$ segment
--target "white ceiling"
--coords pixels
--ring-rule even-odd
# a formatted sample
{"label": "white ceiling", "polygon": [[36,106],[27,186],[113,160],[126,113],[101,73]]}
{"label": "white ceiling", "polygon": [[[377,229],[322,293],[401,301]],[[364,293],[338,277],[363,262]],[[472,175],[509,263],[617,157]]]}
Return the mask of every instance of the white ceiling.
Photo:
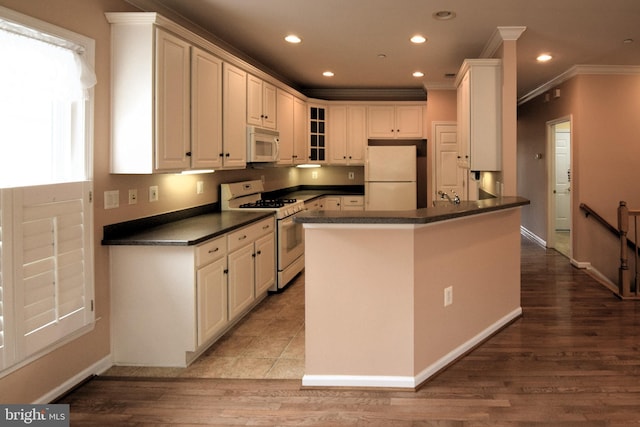
{"label": "white ceiling", "polygon": [[[306,89],[427,88],[452,87],[454,79],[444,74],[456,73],[464,58],[478,58],[498,26],[525,26],[526,30],[517,42],[518,66],[518,98],[522,97],[576,65],[640,65],[640,0],[128,0],[144,10],[160,12],[174,19],[179,15],[229,44],[286,80],[304,93]],[[436,21],[432,13],[448,9],[456,13],[455,20]],[[283,37],[293,32],[303,39],[300,45],[284,43]],[[412,45],[408,39],[416,33],[424,35],[429,40],[421,45]],[[553,60],[545,64],[536,63],[535,57],[542,52],[553,54]],[[410,75],[418,69],[426,75],[418,80]],[[329,79],[322,76],[324,70],[332,70],[336,75]],[[622,43],[626,39],[634,39],[633,43]],[[386,54],[386,59],[379,59],[378,54]]]}

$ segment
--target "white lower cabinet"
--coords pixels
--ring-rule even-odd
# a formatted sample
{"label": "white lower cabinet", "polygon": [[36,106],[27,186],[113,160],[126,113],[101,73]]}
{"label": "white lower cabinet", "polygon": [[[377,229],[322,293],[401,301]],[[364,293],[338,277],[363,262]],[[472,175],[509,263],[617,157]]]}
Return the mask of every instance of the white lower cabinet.
{"label": "white lower cabinet", "polygon": [[315,202],[317,204],[317,208],[309,210],[317,210],[332,211],[340,210],[344,211],[351,210],[364,210],[364,196],[326,196],[319,199]]}
{"label": "white lower cabinet", "polygon": [[272,217],[229,234],[227,240],[229,251],[228,261],[229,301],[229,317],[232,321],[244,313],[257,297],[262,296],[275,281],[275,223]]}
{"label": "white lower cabinet", "polygon": [[226,241],[223,236],[201,245],[196,248],[196,263],[197,267],[196,276],[197,325],[198,346],[202,346],[225,328],[228,322],[228,309]]}
{"label": "white lower cabinet", "polygon": [[118,245],[110,247],[112,320],[112,355],[114,365],[186,367],[263,298],[275,280],[275,219],[270,217],[194,246],[136,246]]}

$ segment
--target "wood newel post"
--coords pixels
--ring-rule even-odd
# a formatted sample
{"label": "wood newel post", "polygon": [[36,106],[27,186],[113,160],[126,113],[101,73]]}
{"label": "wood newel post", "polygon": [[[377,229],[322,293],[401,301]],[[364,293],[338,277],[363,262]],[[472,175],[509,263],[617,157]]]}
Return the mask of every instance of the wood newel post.
{"label": "wood newel post", "polygon": [[625,201],[620,201],[618,209],[618,227],[620,238],[620,257],[619,280],[619,290],[622,297],[626,297],[630,296],[630,282],[628,266],[627,241],[627,234],[629,227],[629,212]]}

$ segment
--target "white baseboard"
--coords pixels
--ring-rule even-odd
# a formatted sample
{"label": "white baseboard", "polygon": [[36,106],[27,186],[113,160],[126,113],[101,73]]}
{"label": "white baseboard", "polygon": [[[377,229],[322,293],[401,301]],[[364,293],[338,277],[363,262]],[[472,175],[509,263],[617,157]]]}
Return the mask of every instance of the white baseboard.
{"label": "white baseboard", "polygon": [[321,387],[365,387],[388,388],[415,388],[451,364],[522,314],[522,307],[518,308],[509,313],[469,340],[447,354],[431,365],[426,368],[415,377],[407,376],[377,376],[355,375],[304,375],[302,381],[302,386]]}
{"label": "white baseboard", "polygon": [[35,404],[46,404],[51,402],[67,392],[90,376],[101,374],[107,370],[112,366],[112,358],[110,354],[81,372],[70,378],[66,381],[45,394],[32,403]]}
{"label": "white baseboard", "polygon": [[524,227],[522,226],[520,228],[521,230],[521,234],[526,237],[543,247],[546,248],[546,241]]}

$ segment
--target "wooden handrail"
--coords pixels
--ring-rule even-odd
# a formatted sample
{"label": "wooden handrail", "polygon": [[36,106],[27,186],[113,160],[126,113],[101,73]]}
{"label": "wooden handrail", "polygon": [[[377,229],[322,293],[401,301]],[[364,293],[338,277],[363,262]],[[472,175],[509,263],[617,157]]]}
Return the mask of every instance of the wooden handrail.
{"label": "wooden handrail", "polygon": [[[608,222],[591,208],[587,205],[582,202],[579,206],[581,210],[585,213],[585,217],[593,216],[594,219],[607,229],[617,238],[618,238],[620,234],[619,229],[615,227]],[[629,248],[638,252],[639,249],[635,243],[627,238],[627,244]]]}
{"label": "wooden handrail", "polygon": [[584,211],[586,217],[591,215],[602,225],[606,228],[613,234],[617,237],[619,234],[618,229],[606,221],[606,220],[587,205],[583,203],[580,204],[580,209]]}
{"label": "wooden handrail", "polygon": [[635,235],[635,240],[638,240],[637,216],[640,216],[640,210],[629,210],[625,201],[620,201],[619,206],[617,211],[618,215],[618,228],[620,239],[620,256],[619,279],[619,293],[622,298],[638,298],[640,295],[640,288],[639,283],[640,277],[638,265],[639,258],[637,249],[635,244],[633,244],[633,251],[635,271],[634,277],[635,285],[634,290],[631,289],[631,283],[629,271],[627,248],[630,242],[627,237],[629,229],[629,217],[633,217],[634,224],[633,228]]}

